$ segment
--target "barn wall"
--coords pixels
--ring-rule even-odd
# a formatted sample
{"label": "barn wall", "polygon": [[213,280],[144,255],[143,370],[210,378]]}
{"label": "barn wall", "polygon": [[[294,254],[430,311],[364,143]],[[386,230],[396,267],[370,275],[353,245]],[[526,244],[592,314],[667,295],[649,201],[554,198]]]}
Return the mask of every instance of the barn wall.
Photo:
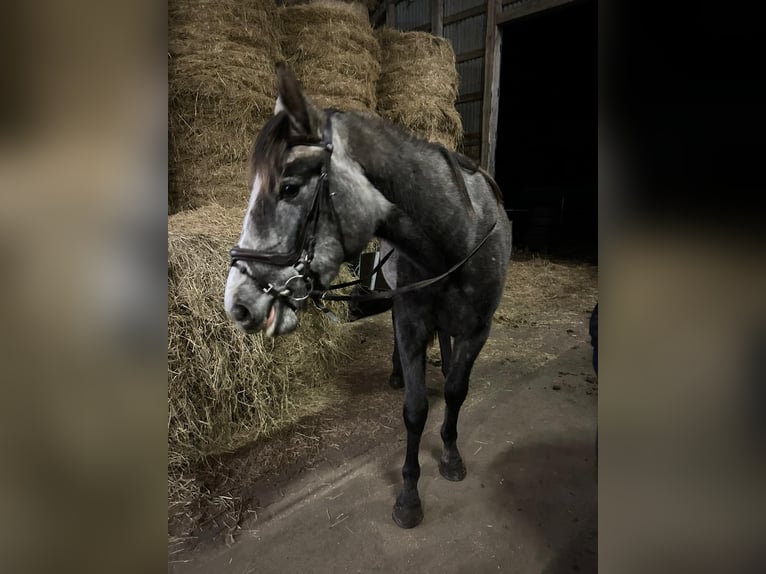
{"label": "barn wall", "polygon": [[502,5],[502,15],[508,15],[525,0],[503,0]]}
{"label": "barn wall", "polygon": [[407,30],[424,29],[428,29],[425,31],[430,31],[431,23],[431,0],[416,0],[412,2],[404,0],[396,4],[395,13],[396,28],[403,31]]}
{"label": "barn wall", "polygon": [[502,32],[499,26],[515,18],[525,17],[538,12],[558,7],[577,0],[390,0],[386,14],[386,24],[402,31],[416,30],[429,32],[445,37],[451,42],[457,58],[457,69],[461,79],[456,107],[462,118],[464,129],[464,138],[461,151],[481,162],[490,172],[494,172],[494,156],[497,126],[500,52],[502,41]]}

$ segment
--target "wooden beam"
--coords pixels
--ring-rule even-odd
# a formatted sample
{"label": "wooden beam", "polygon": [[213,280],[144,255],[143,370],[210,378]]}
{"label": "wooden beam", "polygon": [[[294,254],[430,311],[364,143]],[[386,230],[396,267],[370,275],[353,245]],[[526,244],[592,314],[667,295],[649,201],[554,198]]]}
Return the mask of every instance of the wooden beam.
{"label": "wooden beam", "polygon": [[451,15],[443,18],[443,25],[447,25],[484,13],[486,9],[485,6],[480,5]]}
{"label": "wooden beam", "polygon": [[483,98],[483,92],[481,91],[460,95],[458,96],[457,101],[458,104],[471,102],[476,101],[481,101]]}
{"label": "wooden beam", "polygon": [[498,17],[502,8],[502,0],[487,0],[486,34],[485,38],[484,85],[482,107],[482,125],[481,164],[490,174],[494,175],[495,160],[494,156],[497,134],[497,124],[499,88],[499,77],[502,35],[497,23]]}
{"label": "wooden beam", "polygon": [[443,0],[431,0],[431,33],[437,36],[443,36]]}
{"label": "wooden beam", "polygon": [[497,21],[498,25],[505,23],[511,20],[531,15],[535,13],[554,8],[567,4],[576,0],[525,0],[515,3],[503,2],[504,10],[501,6],[501,14]]}
{"label": "wooden beam", "polygon": [[459,63],[470,60],[479,58],[484,56],[484,50],[485,49],[482,48],[475,50],[456,55],[456,62]]}
{"label": "wooden beam", "polygon": [[431,30],[431,24],[432,23],[428,22],[418,26],[408,29],[408,31],[417,31],[430,32]]}

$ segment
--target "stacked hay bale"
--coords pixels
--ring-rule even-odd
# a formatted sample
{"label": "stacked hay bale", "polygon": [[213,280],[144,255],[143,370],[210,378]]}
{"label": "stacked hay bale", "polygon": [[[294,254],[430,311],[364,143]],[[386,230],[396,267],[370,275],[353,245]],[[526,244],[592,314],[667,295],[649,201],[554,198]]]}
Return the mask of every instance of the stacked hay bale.
{"label": "stacked hay bale", "polygon": [[[204,495],[199,470],[208,456],[232,451],[324,407],[331,399],[330,381],[339,361],[352,344],[349,326],[332,322],[311,306],[300,315],[300,328],[289,337],[272,340],[239,332],[225,315],[222,299],[228,270],[228,249],[237,242],[248,199],[247,162],[255,136],[273,112],[276,95],[274,64],[282,59],[280,39],[292,48],[289,63],[318,105],[365,111],[375,110],[375,86],[379,71],[378,48],[365,9],[331,0],[283,9],[281,19],[273,0],[171,0],[169,8],[169,105],[170,173],[168,237],[168,408],[169,518],[173,521],[210,494]],[[346,304],[334,304],[331,309],[344,322],[349,317]],[[343,282],[355,279],[345,267],[338,278]],[[285,22],[289,32],[283,38],[280,23]]]}
{"label": "stacked hay bale", "polygon": [[380,71],[380,53],[378,43],[369,22],[367,8],[362,4],[328,0],[317,0],[308,4],[285,6],[279,10],[282,33],[281,47],[287,63],[301,83],[305,91],[312,101],[321,108],[334,107],[340,110],[374,112],[376,108],[376,84]]}
{"label": "stacked hay bale", "polygon": [[[199,487],[193,479],[195,467],[208,455],[232,451],[325,406],[329,396],[322,384],[327,383],[351,341],[348,326],[332,322],[312,306],[300,315],[300,328],[291,336],[270,340],[260,335],[246,335],[235,327],[224,312],[222,298],[229,267],[227,251],[237,241],[244,209],[211,206],[170,216],[168,229],[168,404],[169,499],[172,508],[199,498]],[[346,306],[332,305],[333,311],[344,321],[347,317]],[[343,271],[342,280],[350,279],[349,271]]]}
{"label": "stacked hay bale", "polygon": [[462,138],[462,121],[455,107],[459,80],[456,68],[455,55],[450,43],[445,39],[423,32],[401,32],[386,28],[375,31],[383,54],[380,78],[377,85],[377,110],[380,115],[430,141],[440,143],[452,150],[456,150]]}
{"label": "stacked hay bale", "polygon": [[369,20],[369,14],[379,7],[380,0],[282,0],[282,4],[286,6],[302,4],[334,4],[345,3],[353,6],[356,11],[360,12],[360,13],[364,19]]}
{"label": "stacked hay bale", "polygon": [[276,94],[274,63],[281,58],[276,7],[273,0],[170,0],[169,8],[169,213],[215,202],[225,205],[243,205],[247,200],[247,160],[255,135],[273,111]]}

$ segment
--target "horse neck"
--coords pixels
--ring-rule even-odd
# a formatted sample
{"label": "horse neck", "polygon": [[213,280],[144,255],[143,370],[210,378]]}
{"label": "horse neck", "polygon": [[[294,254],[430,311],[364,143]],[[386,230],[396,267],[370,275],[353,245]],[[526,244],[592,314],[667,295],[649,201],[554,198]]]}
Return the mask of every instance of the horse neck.
{"label": "horse neck", "polygon": [[[465,210],[459,198],[454,197],[455,189],[451,182],[451,173],[446,168],[438,150],[427,147],[384,122],[348,114],[344,131],[347,153],[360,167],[365,178],[394,207],[385,219],[380,222],[376,231],[377,236],[390,242],[403,254],[423,267],[433,270],[442,270],[461,257],[470,233],[465,217],[455,217],[455,210]],[[433,166],[443,166],[439,170]]]}

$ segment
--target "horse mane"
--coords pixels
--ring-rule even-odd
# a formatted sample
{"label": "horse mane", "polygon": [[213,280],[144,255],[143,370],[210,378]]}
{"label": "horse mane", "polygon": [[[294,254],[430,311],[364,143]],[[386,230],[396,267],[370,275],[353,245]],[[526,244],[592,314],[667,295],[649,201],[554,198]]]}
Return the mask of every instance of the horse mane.
{"label": "horse mane", "polygon": [[473,207],[463,178],[460,169],[464,169],[472,174],[479,172],[485,179],[492,190],[498,205],[503,206],[504,204],[503,194],[495,180],[491,175],[472,159],[461,153],[450,150],[440,144],[435,144],[447,161],[451,168],[457,185],[462,197],[466,202],[471,212],[473,212]]}
{"label": "horse mane", "polygon": [[482,174],[495,195],[496,200],[500,206],[504,206],[504,199],[503,194],[493,176],[472,159],[459,152],[452,152],[461,168],[465,169],[472,174],[478,172]]}
{"label": "horse mane", "polygon": [[[290,121],[286,113],[282,111],[270,118],[259,132],[256,139],[251,156],[251,187],[255,177],[260,177],[263,191],[262,196],[272,197],[277,181],[275,176],[281,172],[287,153],[288,148],[292,145]],[[422,140],[427,145],[436,147],[444,157],[451,169],[454,179],[464,203],[469,211],[474,211],[461,170],[465,170],[472,174],[481,173],[494,193],[495,198],[499,205],[503,205],[503,195],[497,183],[491,175],[472,159],[459,152],[453,151],[440,144],[432,143]],[[332,113],[336,110],[326,110]]]}

